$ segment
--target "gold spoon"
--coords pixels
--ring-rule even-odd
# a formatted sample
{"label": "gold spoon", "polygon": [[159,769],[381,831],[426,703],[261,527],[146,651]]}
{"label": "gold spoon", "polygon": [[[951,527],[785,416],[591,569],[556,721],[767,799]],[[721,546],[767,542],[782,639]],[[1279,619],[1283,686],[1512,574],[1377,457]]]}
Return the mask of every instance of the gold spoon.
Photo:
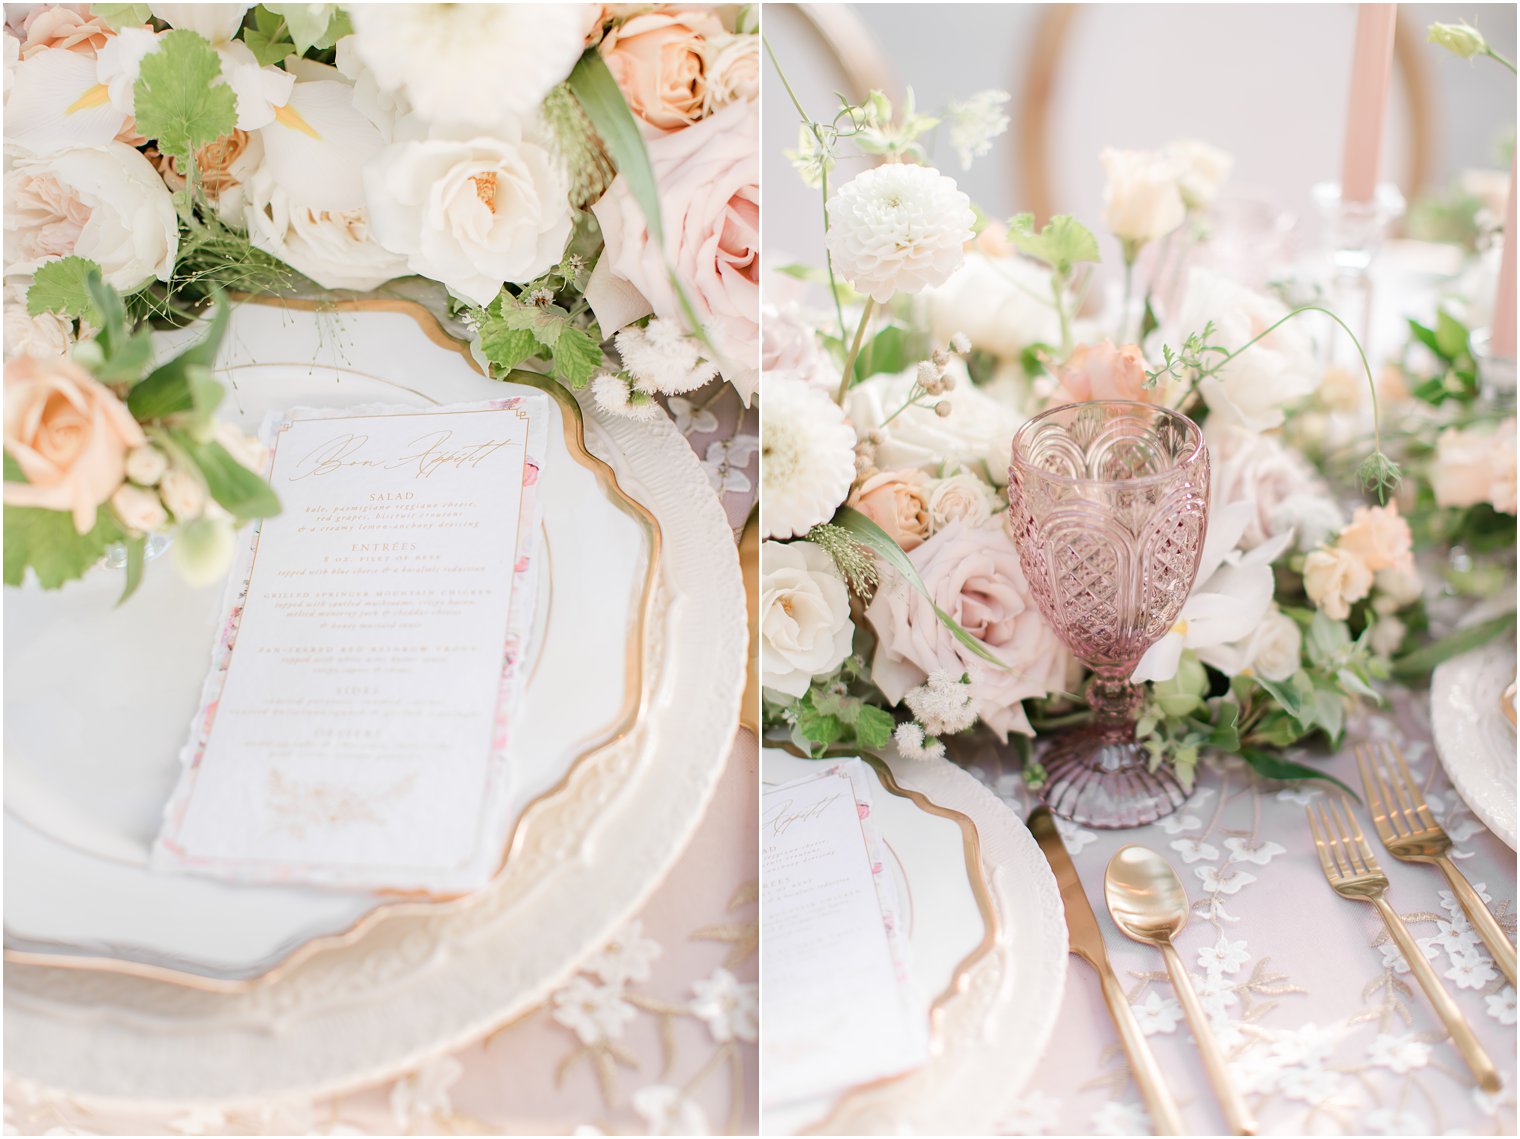
{"label": "gold spoon", "polygon": [[1222,1054],[1207,1025],[1207,1018],[1172,940],[1185,927],[1189,912],[1189,904],[1183,885],[1164,857],[1139,845],[1127,845],[1114,854],[1105,872],[1105,896],[1110,913],[1121,932],[1135,941],[1157,947],[1162,952],[1177,995],[1183,1007],[1207,1071],[1234,1134],[1254,1135],[1257,1127],[1229,1078]]}

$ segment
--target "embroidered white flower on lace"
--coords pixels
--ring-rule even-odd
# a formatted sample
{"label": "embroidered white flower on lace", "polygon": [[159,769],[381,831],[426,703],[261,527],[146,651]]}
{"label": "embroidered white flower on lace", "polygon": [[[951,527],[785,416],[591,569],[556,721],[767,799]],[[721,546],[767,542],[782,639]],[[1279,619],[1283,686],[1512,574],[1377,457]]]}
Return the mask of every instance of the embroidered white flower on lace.
{"label": "embroidered white flower on lace", "polygon": [[1306,806],[1322,794],[1319,790],[1300,786],[1285,788],[1279,791],[1276,796],[1277,801],[1291,803],[1301,806]]}
{"label": "embroidered white flower on lace", "polygon": [[656,318],[649,321],[646,327],[627,326],[615,335],[614,341],[623,364],[642,391],[672,395],[684,394],[704,385],[717,376],[717,365],[703,356],[703,345],[673,320]]}
{"label": "embroidered white flower on lace", "polygon": [[758,984],[740,982],[726,969],[719,967],[708,980],[694,980],[692,988],[696,996],[689,1006],[693,1014],[705,1022],[714,1040],[721,1043],[736,1039],[752,1043],[758,1039]]}
{"label": "embroidered white flower on lace", "polygon": [[1418,1039],[1411,1032],[1397,1035],[1382,1033],[1373,1040],[1368,1053],[1368,1059],[1371,1064],[1388,1069],[1397,1074],[1404,1074],[1426,1066],[1429,1061],[1432,1049],[1430,1045]]}
{"label": "embroidered white flower on lace", "polygon": [[969,684],[962,683],[961,677],[942,670],[931,673],[923,685],[909,690],[904,697],[904,701],[927,732],[936,736],[960,732],[972,726],[977,720],[977,713]]}
{"label": "embroidered white flower on lace", "polygon": [[660,415],[660,406],[644,393],[635,393],[626,380],[614,374],[604,372],[592,379],[592,394],[598,406],[604,411],[612,415],[639,420],[652,420]]}
{"label": "embroidered white flower on lace", "polygon": [[1489,958],[1475,953],[1469,956],[1452,954],[1453,964],[1443,975],[1453,981],[1461,989],[1482,989],[1490,982],[1497,979],[1499,975],[1495,970]]}
{"label": "embroidered white flower on lace", "polygon": [[1200,949],[1198,955],[1199,965],[1211,974],[1235,974],[1251,959],[1245,940],[1231,941],[1221,935],[1214,945]]}
{"label": "embroidered white flower on lace", "polygon": [[1189,864],[1202,860],[1214,861],[1218,859],[1220,854],[1219,849],[1211,844],[1201,842],[1195,839],[1186,838],[1175,840],[1169,844],[1172,849],[1178,851],[1184,863]]}
{"label": "embroidered white flower on lace", "polygon": [[[1459,916],[1465,921],[1465,912],[1452,891],[1443,889],[1438,891],[1439,906],[1455,917]],[[1487,891],[1486,883],[1473,883],[1472,887],[1482,901],[1487,904],[1492,902],[1492,895]]]}
{"label": "embroidered white flower on lace", "polygon": [[[210,1107],[198,1107],[192,1109],[184,1115],[168,1122],[168,1128],[178,1133],[186,1135],[204,1135],[223,1132],[227,1125],[227,1117],[222,1110]],[[7,1126],[6,1134],[16,1133]]]}
{"label": "embroidered white flower on lace", "polygon": [[706,1135],[710,1133],[708,1120],[701,1106],[679,1089],[664,1085],[653,1085],[634,1093],[631,1100],[634,1111],[645,1122],[648,1134],[653,1136]]}
{"label": "embroidered white flower on lace", "polygon": [[[1379,947],[1382,957],[1382,963],[1385,969],[1391,968],[1395,974],[1406,974],[1411,970],[1398,946],[1391,941],[1385,941]],[[1417,943],[1428,959],[1435,960],[1439,955],[1431,939],[1419,939]]]}
{"label": "embroidered white flower on lace", "polygon": [[1227,865],[1222,868],[1210,866],[1195,867],[1194,872],[1202,884],[1204,891],[1232,896],[1245,886],[1257,880],[1255,876],[1231,865]]}
{"label": "embroidered white flower on lace", "polygon": [[918,724],[910,721],[898,725],[893,734],[899,753],[905,758],[913,760],[928,761],[944,758],[946,751],[944,744],[936,740],[928,742],[922,727]]}
{"label": "embroidered white flower on lace", "polygon": [[718,431],[719,421],[716,415],[704,407],[699,407],[692,400],[679,396],[667,399],[667,408],[671,415],[679,433],[688,437],[695,434],[708,434]]}
{"label": "embroidered white flower on lace", "polygon": [[1068,851],[1074,856],[1091,844],[1097,841],[1098,837],[1095,832],[1084,829],[1077,823],[1057,817],[1055,821],[1058,833]]}
{"label": "embroidered white flower on lace", "polygon": [[1432,1125],[1413,1112],[1384,1108],[1379,1108],[1367,1114],[1364,1120],[1365,1126],[1370,1134],[1392,1136],[1415,1135],[1430,1135],[1433,1130]]}
{"label": "embroidered white flower on lace", "polygon": [[965,262],[964,245],[972,239],[975,219],[968,197],[957,188],[955,181],[931,167],[907,164],[890,164],[866,170],[845,183],[827,202],[829,227],[826,242],[836,272],[880,304],[896,294],[913,294],[944,283]]}
{"label": "embroidered white flower on lace", "polygon": [[451,1055],[431,1060],[415,1071],[396,1081],[391,1090],[389,1103],[394,1121],[402,1133],[410,1133],[415,1126],[448,1115],[452,1110],[450,1090],[463,1075],[463,1065]]}
{"label": "embroidered white flower on lace", "polygon": [[1248,847],[1243,839],[1232,837],[1224,840],[1224,845],[1235,861],[1247,862],[1264,867],[1276,856],[1287,852],[1285,847],[1271,841],[1267,841],[1255,847]]}
{"label": "embroidered white flower on lace", "polygon": [[635,1007],[623,1000],[623,986],[599,984],[587,976],[577,975],[566,986],[554,993],[552,1016],[557,1022],[574,1031],[583,1044],[592,1045],[620,1037],[625,1026],[636,1017]]}
{"label": "embroidered white flower on lace", "polygon": [[1239,1004],[1239,998],[1232,984],[1222,973],[1210,970],[1204,977],[1195,979],[1195,988],[1213,1027],[1229,1025],[1229,1009]]}
{"label": "embroidered white flower on lace", "polygon": [[1060,1101],[1048,1094],[1037,1089],[1030,1089],[1021,1095],[1018,1099],[1004,1114],[995,1128],[999,1133],[1032,1136],[1048,1134],[1054,1129],[1058,1120]]}
{"label": "embroidered white flower on lace", "polygon": [[1193,831],[1201,830],[1203,824],[1197,816],[1190,814],[1172,814],[1160,820],[1159,825],[1168,835],[1178,835]]}
{"label": "embroidered white flower on lace", "polygon": [[961,101],[953,101],[946,108],[945,118],[949,128],[950,143],[958,155],[963,170],[969,169],[976,158],[984,156],[990,152],[993,140],[1005,132],[1011,124],[1006,108],[1010,98],[1009,92],[988,89]]}
{"label": "embroidered white flower on lace", "polygon": [[745,494],[753,488],[753,483],[745,469],[758,447],[758,441],[754,436],[740,435],[730,439],[715,440],[709,443],[702,465],[710,483],[718,494],[734,493]]}
{"label": "embroidered white flower on lace", "polygon": [[1091,1130],[1094,1135],[1119,1135],[1123,1136],[1145,1134],[1151,1129],[1151,1121],[1139,1104],[1115,1102],[1110,1102],[1094,1113],[1091,1120]]}
{"label": "embroidered white flower on lace", "polygon": [[650,979],[652,963],[662,954],[662,948],[657,942],[644,936],[642,920],[634,920],[582,967],[584,971],[594,975],[607,985],[620,986],[630,982],[641,982]]}
{"label": "embroidered white flower on lace", "polygon": [[1156,990],[1151,990],[1142,1001],[1132,1006],[1138,1023],[1145,1035],[1164,1034],[1173,1032],[1183,1016],[1179,1002],[1173,998],[1163,998]]}
{"label": "embroidered white flower on lace", "polygon": [[1516,991],[1514,987],[1507,985],[1498,992],[1485,997],[1487,1015],[1498,1021],[1501,1025],[1514,1026],[1517,1022],[1517,1008]]}

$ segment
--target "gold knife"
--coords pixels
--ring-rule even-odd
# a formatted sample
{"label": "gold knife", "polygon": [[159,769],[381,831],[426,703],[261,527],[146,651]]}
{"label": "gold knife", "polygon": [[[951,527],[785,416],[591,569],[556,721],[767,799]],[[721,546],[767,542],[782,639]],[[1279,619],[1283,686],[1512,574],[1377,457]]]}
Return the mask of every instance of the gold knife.
{"label": "gold knife", "polygon": [[1159,1135],[1184,1135],[1177,1109],[1147,1041],[1133,1013],[1109,959],[1098,923],[1072,860],[1061,839],[1049,810],[1042,806],[1031,813],[1027,823],[1056,876],[1066,914],[1070,953],[1087,962],[1098,973],[1104,998],[1119,1033],[1136,1084]]}

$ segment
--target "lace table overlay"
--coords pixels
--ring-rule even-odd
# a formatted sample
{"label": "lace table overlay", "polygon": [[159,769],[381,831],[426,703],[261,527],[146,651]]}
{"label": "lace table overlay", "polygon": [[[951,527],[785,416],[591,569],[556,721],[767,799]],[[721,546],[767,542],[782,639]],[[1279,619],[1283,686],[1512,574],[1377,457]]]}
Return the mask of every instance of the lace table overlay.
{"label": "lace table overlay", "polygon": [[[1200,767],[1197,789],[1180,810],[1148,827],[1112,833],[1059,824],[1102,926],[1110,956],[1192,1133],[1222,1133],[1225,1124],[1158,953],[1125,939],[1111,923],[1103,898],[1103,870],[1115,850],[1132,841],[1166,853],[1194,902],[1191,920],[1177,941],[1232,1070],[1265,1134],[1515,1134],[1516,993],[1498,971],[1436,867],[1404,863],[1376,850],[1391,883],[1389,896],[1503,1074],[1504,1088],[1494,1097],[1480,1092],[1372,907],[1339,898],[1325,882],[1306,823],[1305,804],[1336,792],[1322,781],[1291,786],[1261,779],[1235,757],[1212,757]],[[1004,1112],[1002,1130],[1012,1134],[1149,1134],[1150,1128],[1091,969],[1073,961],[1060,1022],[1032,1080]],[[1489,833],[1451,789],[1430,738],[1428,695],[1399,692],[1391,707],[1352,725],[1343,754],[1330,759],[1292,752],[1288,757],[1323,766],[1355,789],[1360,786],[1350,742],[1383,738],[1399,745],[1454,845],[1453,856],[1513,939],[1515,933],[1516,855]],[[1021,815],[1034,805],[1017,772],[998,757],[985,752],[970,759],[971,770]]]}

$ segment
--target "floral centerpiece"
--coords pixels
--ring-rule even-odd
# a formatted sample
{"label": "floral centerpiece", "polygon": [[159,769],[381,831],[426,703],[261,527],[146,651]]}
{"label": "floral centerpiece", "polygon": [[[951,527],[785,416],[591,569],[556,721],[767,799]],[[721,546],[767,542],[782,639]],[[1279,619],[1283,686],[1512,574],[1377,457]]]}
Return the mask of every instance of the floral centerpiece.
{"label": "floral centerpiece", "polygon": [[[5,46],[6,581],[18,581],[28,565],[47,586],[77,576],[111,544],[126,540],[129,566],[139,572],[146,535],[177,526],[176,557],[205,577],[201,547],[231,548],[222,518],[202,519],[185,494],[243,520],[274,509],[272,500],[226,502],[207,463],[238,450],[210,442],[209,356],[186,357],[192,405],[150,403],[143,327],[199,318],[217,293],[282,294],[389,290],[416,277],[473,333],[479,355],[499,372],[530,366],[592,393],[600,407],[635,419],[659,413],[658,402],[725,379],[748,405],[758,378],[758,40],[752,8],[569,4],[417,5],[243,4],[34,5],[7,15]],[[75,422],[56,417],[65,402],[90,425],[77,457],[52,454]],[[70,532],[34,511],[69,508]]]}
{"label": "floral centerpiece", "polygon": [[[762,665],[767,726],[816,754],[829,746],[895,747],[910,759],[943,756],[950,737],[980,729],[1020,748],[1031,783],[1044,779],[1030,744],[1039,732],[1086,721],[1081,670],[1040,614],[1007,526],[1009,444],[1020,423],[1044,408],[1085,400],[1129,400],[1179,409],[1201,424],[1212,462],[1210,518],[1196,581],[1175,625],[1143,656],[1132,677],[1145,688],[1138,734],[1155,767],[1167,763],[1186,786],[1204,748],[1238,753],[1266,776],[1301,779],[1322,773],[1282,758],[1281,748],[1314,735],[1338,743],[1352,701],[1377,700],[1380,680],[1419,672],[1459,645],[1422,646],[1423,601],[1407,508],[1456,469],[1410,462],[1415,477],[1405,478],[1385,447],[1378,410],[1390,397],[1363,357],[1355,374],[1326,369],[1325,337],[1355,338],[1334,313],[1255,291],[1217,273],[1178,267],[1232,164],[1227,154],[1193,141],[1150,152],[1107,151],[1104,224],[1120,257],[1119,280],[1104,304],[1087,304],[1104,240],[1074,217],[991,219],[928,160],[940,129],[968,166],[1007,125],[1002,92],[984,92],[931,117],[909,103],[897,111],[879,93],[820,122],[805,113],[794,164],[824,202],[827,238],[821,265],[789,268],[789,275],[828,289],[820,312],[806,312],[798,299],[767,313],[763,350]],[[1359,412],[1331,455],[1302,441],[1292,424],[1354,401]],[[883,161],[838,184],[835,171],[853,150]],[[1483,477],[1514,482],[1513,445]],[[1514,513],[1513,495],[1484,499],[1489,509]]]}

